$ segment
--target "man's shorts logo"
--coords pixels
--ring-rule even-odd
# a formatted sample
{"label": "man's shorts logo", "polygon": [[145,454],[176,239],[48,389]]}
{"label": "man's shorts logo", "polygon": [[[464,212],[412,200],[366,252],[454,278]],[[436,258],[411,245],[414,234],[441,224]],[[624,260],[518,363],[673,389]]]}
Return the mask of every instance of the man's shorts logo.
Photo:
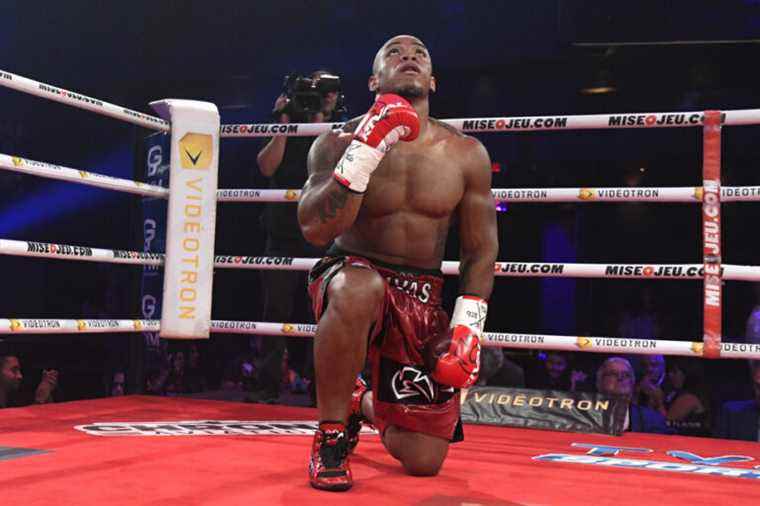
{"label": "man's shorts logo", "polygon": [[191,133],[187,133],[181,139],[179,145],[181,161],[181,167],[185,169],[209,169],[211,164],[213,151],[212,144],[212,136],[207,134]]}
{"label": "man's shorts logo", "polygon": [[424,374],[419,370],[410,366],[405,366],[394,374],[392,379],[391,386],[395,396],[398,400],[422,395],[431,404],[435,398],[435,393],[433,385],[428,375]]}

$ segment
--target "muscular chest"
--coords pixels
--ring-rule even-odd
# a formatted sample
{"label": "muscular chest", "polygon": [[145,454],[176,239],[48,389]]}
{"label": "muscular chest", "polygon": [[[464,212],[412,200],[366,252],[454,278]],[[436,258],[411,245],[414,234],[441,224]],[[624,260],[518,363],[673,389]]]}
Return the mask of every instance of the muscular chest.
{"label": "muscular chest", "polygon": [[436,218],[450,215],[459,203],[464,191],[463,177],[460,169],[446,154],[443,149],[400,144],[396,146],[383,160],[371,178],[364,204],[364,212],[377,216],[405,211]]}

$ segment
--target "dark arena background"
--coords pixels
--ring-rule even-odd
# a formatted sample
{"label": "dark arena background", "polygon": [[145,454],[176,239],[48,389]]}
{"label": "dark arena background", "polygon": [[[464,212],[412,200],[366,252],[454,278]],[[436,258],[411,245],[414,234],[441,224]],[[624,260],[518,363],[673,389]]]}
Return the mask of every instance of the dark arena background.
{"label": "dark arena background", "polygon": [[[403,33],[419,37],[429,49],[438,86],[431,98],[431,117],[466,119],[465,128],[496,131],[472,133],[489,151],[496,202],[501,266],[490,301],[486,332],[511,333],[484,355],[480,388],[496,388],[514,411],[465,425],[465,442],[453,446],[438,478],[412,478],[385,452],[375,431],[368,430],[352,460],[355,488],[341,496],[311,490],[306,472],[315,419],[310,341],[314,326],[304,284],[293,297],[293,309],[273,333],[289,336],[278,395],[264,400],[253,395],[261,379],[265,334],[213,331],[209,340],[160,340],[154,326],[113,333],[44,333],[13,332],[40,319],[160,319],[149,285],[160,298],[160,268],[18,255],[0,241],[1,317],[0,357],[18,357],[23,378],[14,396],[0,396],[0,487],[7,502],[17,504],[293,504],[342,503],[439,505],[578,504],[757,504],[760,499],[760,369],[747,359],[760,357],[760,275],[757,268],[742,278],[721,278],[722,348],[743,358],[701,359],[704,325],[702,188],[704,154],[701,112],[760,109],[760,0],[619,2],[555,0],[516,2],[468,0],[362,2],[273,0],[209,2],[199,0],[0,2],[0,75],[24,77],[151,115],[150,102],[170,97],[216,104],[223,124],[276,123],[272,110],[286,76],[324,69],[340,78],[347,119],[363,114],[375,98],[366,88],[375,52],[390,37]],[[0,240],[159,254],[165,241],[151,232],[151,217],[166,212],[156,199],[22,173],[0,164]],[[118,178],[169,186],[151,167],[149,148],[157,143],[155,131],[2,86],[0,90],[0,155],[41,161]],[[601,365],[611,356],[627,357],[636,375],[633,403],[661,412],[667,432],[602,430],[532,423],[516,400],[520,392],[565,393],[576,400],[597,395]],[[721,128],[720,181],[725,196],[742,199],[721,204],[720,261],[725,266],[758,266],[760,125],[748,124]],[[214,252],[227,257],[265,257],[267,209],[296,203],[218,203]],[[212,319],[222,322],[265,322],[261,269],[216,269],[214,274]],[[268,137],[220,139],[219,189],[270,189],[270,180],[258,169],[257,156]],[[566,127],[575,115],[612,115],[607,128],[577,129]],[[658,202],[657,188],[694,188],[694,202]],[[571,264],[605,264],[608,268],[598,276],[556,276]],[[698,400],[701,409],[681,418],[669,406],[683,392]],[[550,351],[537,336],[572,336],[575,351]],[[666,356],[669,342],[694,342],[694,357]],[[573,188],[581,200],[552,201],[540,189]],[[443,305],[449,312],[458,293],[456,276],[446,276]],[[459,239],[452,226],[444,260],[459,260]],[[731,408],[747,411],[739,426],[730,426]],[[649,121],[695,126],[662,129]],[[694,264],[696,269],[666,268],[659,265]]]}

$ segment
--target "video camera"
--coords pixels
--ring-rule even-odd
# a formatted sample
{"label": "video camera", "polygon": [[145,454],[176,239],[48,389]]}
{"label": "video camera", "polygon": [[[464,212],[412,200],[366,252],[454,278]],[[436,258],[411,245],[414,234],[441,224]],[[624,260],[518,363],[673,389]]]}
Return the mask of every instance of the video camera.
{"label": "video camera", "polygon": [[281,112],[290,115],[291,117],[304,119],[321,111],[324,99],[327,94],[334,92],[338,94],[336,105],[333,115],[345,113],[344,98],[341,92],[341,84],[339,76],[324,74],[317,78],[307,77],[295,74],[291,74],[284,77],[283,92],[290,101]]}

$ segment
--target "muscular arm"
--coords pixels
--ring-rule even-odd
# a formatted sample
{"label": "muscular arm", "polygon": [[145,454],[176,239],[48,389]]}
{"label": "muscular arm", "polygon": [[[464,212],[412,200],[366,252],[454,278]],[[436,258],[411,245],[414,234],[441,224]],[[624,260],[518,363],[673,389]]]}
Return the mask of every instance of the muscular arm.
{"label": "muscular arm", "polygon": [[[340,235],[354,223],[363,199],[363,195],[352,192],[335,181],[333,174],[334,168],[350,141],[350,137],[334,132],[324,133],[313,143],[309,153],[307,164],[309,176],[304,186],[298,206],[298,217],[302,232],[307,241],[318,246],[324,246]],[[348,124],[343,129],[357,126]]]}
{"label": "muscular arm", "polygon": [[465,190],[458,209],[460,244],[460,271],[459,292],[477,295],[487,300],[490,296],[493,288],[494,266],[498,252],[498,238],[495,205],[491,191],[491,172],[490,161],[487,151],[478,141],[472,138],[465,138],[470,147],[465,152],[463,167],[465,182]]}

